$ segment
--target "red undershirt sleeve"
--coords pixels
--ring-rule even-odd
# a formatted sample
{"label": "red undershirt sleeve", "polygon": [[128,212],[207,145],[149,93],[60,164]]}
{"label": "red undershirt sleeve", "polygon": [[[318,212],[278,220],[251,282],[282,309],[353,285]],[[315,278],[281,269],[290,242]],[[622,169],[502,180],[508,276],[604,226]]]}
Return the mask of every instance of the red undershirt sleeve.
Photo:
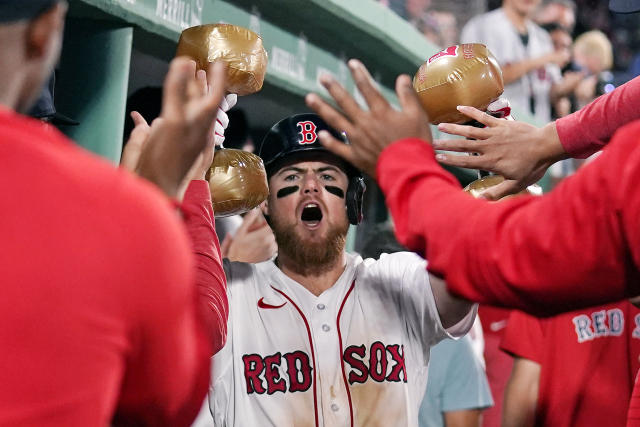
{"label": "red undershirt sleeve", "polygon": [[608,94],[601,96],[578,111],[556,121],[557,132],[565,151],[575,158],[585,158],[603,148],[608,142],[616,130],[632,121],[640,118],[640,77],[636,77]]}
{"label": "red undershirt sleeve", "polygon": [[482,303],[516,308],[537,314],[550,314],[619,299],[639,289],[626,289],[634,282],[630,277],[640,263],[640,232],[637,228],[637,220],[640,216],[640,198],[633,183],[640,179],[640,148],[629,154],[630,147],[636,147],[640,125],[620,135],[618,147],[608,149],[596,160],[565,181],[551,193],[542,197],[523,196],[495,203],[476,199],[462,192],[456,179],[436,163],[432,146],[418,139],[406,139],[395,142],[383,151],[377,165],[378,182],[386,196],[400,242],[428,259],[428,270],[444,279],[452,292],[465,298]]}
{"label": "red undershirt sleeve", "polygon": [[203,316],[207,330],[212,338],[214,354],[222,348],[226,340],[229,306],[227,297],[226,278],[222,264],[222,259],[217,235],[215,229],[214,213],[212,207],[209,185],[205,180],[194,180],[189,184],[181,207],[188,233],[190,237],[196,259],[196,283],[199,300],[199,307]]}

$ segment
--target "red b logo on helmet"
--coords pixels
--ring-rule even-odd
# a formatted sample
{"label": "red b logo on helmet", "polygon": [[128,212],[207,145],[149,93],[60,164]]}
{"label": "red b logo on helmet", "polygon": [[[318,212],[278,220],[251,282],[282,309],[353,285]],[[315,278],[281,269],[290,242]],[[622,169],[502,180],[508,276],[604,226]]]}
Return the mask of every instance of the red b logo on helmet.
{"label": "red b logo on helmet", "polygon": [[453,56],[457,56],[458,52],[458,47],[459,46],[456,45],[448,47],[448,48],[437,53],[432,56],[427,60],[427,64],[429,64],[434,61],[442,57]]}
{"label": "red b logo on helmet", "polygon": [[300,129],[299,136],[300,134],[299,144],[313,144],[317,140],[317,136],[316,132],[317,126],[311,121],[302,121],[297,123],[297,125]]}

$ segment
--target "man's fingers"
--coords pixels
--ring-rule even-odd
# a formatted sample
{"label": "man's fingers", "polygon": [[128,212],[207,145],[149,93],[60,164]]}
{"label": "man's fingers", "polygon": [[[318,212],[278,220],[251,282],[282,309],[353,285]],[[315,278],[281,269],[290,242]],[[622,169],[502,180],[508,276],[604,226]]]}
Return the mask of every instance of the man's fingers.
{"label": "man's fingers", "polygon": [[362,113],[362,111],[357,103],[341,84],[336,81],[332,76],[326,74],[320,75],[320,83],[324,86],[340,108],[345,112],[352,121],[357,115]]}
{"label": "man's fingers", "polygon": [[494,126],[500,123],[500,119],[498,119],[492,116],[473,107],[467,106],[458,106],[457,108],[459,112],[489,127]]}
{"label": "man's fingers", "polygon": [[261,213],[259,209],[253,209],[246,214],[243,218],[243,222],[237,230],[235,234],[235,237],[246,234],[251,231],[252,227],[254,223]]}
{"label": "man's fingers", "polygon": [[196,79],[199,89],[200,94],[202,95],[206,95],[208,90],[207,74],[205,70],[198,70],[196,73]]}
{"label": "man's fingers", "polygon": [[143,126],[147,127],[149,126],[147,122],[144,118],[139,112],[135,111],[131,111],[130,116],[132,119],[134,123],[134,127]]}
{"label": "man's fingers", "polygon": [[496,201],[506,196],[518,193],[519,192],[526,188],[526,185],[519,182],[515,180],[506,180],[495,186],[489,188],[481,193],[479,197],[484,199]]}
{"label": "man's fingers", "polygon": [[432,143],[433,148],[437,150],[460,152],[471,152],[473,153],[482,152],[479,146],[480,145],[477,140],[459,139],[450,139],[448,140],[434,140]]}
{"label": "man's fingers", "polygon": [[227,257],[228,255],[229,249],[232,243],[233,239],[231,235],[232,234],[226,234],[225,237],[220,245],[220,250],[222,257]]}
{"label": "man's fingers", "polygon": [[348,61],[348,65],[351,70],[352,75],[358,89],[364,98],[370,110],[378,110],[390,106],[386,100],[374,86],[373,79],[364,65],[358,60],[352,59]]}
{"label": "man's fingers", "polygon": [[217,61],[210,65],[207,75],[209,91],[209,102],[216,107],[216,111],[217,113],[217,108],[221,103],[222,99],[225,95],[225,90],[227,83],[227,64],[222,61]]}
{"label": "man's fingers", "polygon": [[334,137],[327,131],[324,130],[319,132],[319,136],[321,144],[327,149],[338,156],[344,159],[353,164],[356,164],[357,162],[354,163],[355,157],[352,147],[338,140]]}
{"label": "man's fingers", "polygon": [[462,136],[468,139],[485,139],[489,137],[488,130],[490,129],[484,128],[478,128],[468,125],[461,125],[449,123],[442,123],[438,125],[438,129],[442,132],[453,135],[457,135]]}
{"label": "man's fingers", "polygon": [[162,115],[166,117],[181,117],[183,114],[183,109],[187,99],[188,93],[187,93],[189,82],[193,80],[196,66],[196,62],[184,57],[178,57],[171,61],[168,73],[164,83],[164,91],[162,111]]}
{"label": "man's fingers", "polygon": [[491,170],[486,166],[487,160],[482,156],[456,155],[441,153],[437,153],[435,157],[438,162],[448,165],[466,168],[476,169]]}
{"label": "man's fingers", "polygon": [[305,97],[306,104],[320,116],[334,129],[346,132],[349,136],[353,131],[353,127],[351,123],[343,114],[339,112],[322,99],[317,94],[311,93]]}
{"label": "man's fingers", "polygon": [[426,113],[422,107],[412,84],[410,77],[408,75],[402,74],[396,80],[396,85],[395,87],[398,98],[403,111],[419,112],[424,115],[425,122],[429,120]]}

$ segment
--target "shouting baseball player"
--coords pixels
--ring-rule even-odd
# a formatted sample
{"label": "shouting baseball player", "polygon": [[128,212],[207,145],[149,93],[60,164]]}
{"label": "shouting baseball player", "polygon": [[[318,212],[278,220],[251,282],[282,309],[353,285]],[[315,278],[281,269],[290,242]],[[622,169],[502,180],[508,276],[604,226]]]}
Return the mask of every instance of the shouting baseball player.
{"label": "shouting baseball player", "polygon": [[270,192],[263,212],[275,234],[279,250],[276,260],[254,264],[225,262],[231,303],[227,345],[214,357],[210,405],[215,424],[229,426],[382,426],[392,425],[417,426],[417,413],[425,388],[431,346],[446,337],[463,335],[472,325],[476,311],[471,304],[451,297],[444,290],[444,283],[428,276],[424,260],[412,253],[400,253],[367,260],[344,252],[348,225],[360,222],[365,185],[360,172],[323,148],[318,141],[317,133],[324,129],[340,137],[315,114],[299,114],[278,122],[265,136],[260,153],[267,170]]}

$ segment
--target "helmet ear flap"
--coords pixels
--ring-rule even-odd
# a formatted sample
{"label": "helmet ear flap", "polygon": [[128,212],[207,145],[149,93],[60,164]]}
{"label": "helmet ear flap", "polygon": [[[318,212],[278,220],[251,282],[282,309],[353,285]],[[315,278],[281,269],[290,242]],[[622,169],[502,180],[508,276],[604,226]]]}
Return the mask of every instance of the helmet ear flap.
{"label": "helmet ear flap", "polygon": [[357,225],[363,220],[363,200],[366,187],[363,177],[359,176],[350,177],[346,195],[346,200],[347,216],[350,224]]}

